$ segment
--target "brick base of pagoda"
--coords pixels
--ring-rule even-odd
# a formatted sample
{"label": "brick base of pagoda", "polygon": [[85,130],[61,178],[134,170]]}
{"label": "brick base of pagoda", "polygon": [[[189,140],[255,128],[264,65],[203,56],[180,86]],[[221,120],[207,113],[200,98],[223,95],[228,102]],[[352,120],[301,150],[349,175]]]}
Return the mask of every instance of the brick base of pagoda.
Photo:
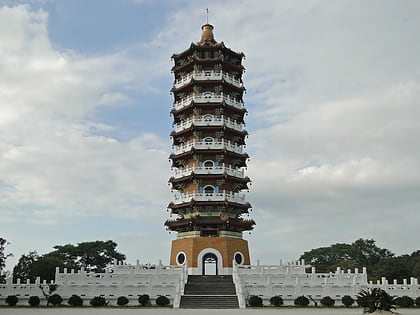
{"label": "brick base of pagoda", "polygon": [[187,262],[189,270],[189,274],[200,275],[204,274],[204,256],[207,254],[214,254],[217,258],[217,274],[222,275],[228,275],[232,273],[232,267],[233,261],[238,254],[242,257],[241,265],[250,265],[250,260],[247,240],[222,237],[195,237],[193,238],[179,239],[172,241],[170,264],[173,265],[180,265],[184,262],[179,260],[179,255],[183,254]]}

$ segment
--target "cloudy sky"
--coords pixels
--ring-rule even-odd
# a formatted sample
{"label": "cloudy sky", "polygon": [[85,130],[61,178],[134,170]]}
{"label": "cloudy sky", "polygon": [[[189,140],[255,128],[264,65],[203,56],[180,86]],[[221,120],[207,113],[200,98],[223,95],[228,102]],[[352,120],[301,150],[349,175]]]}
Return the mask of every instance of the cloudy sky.
{"label": "cloudy sky", "polygon": [[172,101],[169,91],[173,82],[170,56],[185,49],[200,38],[200,27],[206,21],[205,10],[209,5],[211,23],[215,26],[215,38],[234,50],[246,53],[245,74],[248,140],[247,150],[251,158],[247,172],[253,182],[247,197],[253,205],[252,216],[257,223],[255,230],[244,237],[250,241],[251,261],[269,264],[297,259],[304,251],[338,242],[350,243],[360,237],[376,239],[378,245],[399,254],[409,253],[419,249],[420,195],[420,2],[413,0],[289,1],[265,0],[264,5],[254,0],[215,0],[210,2],[155,0],[0,0],[0,235],[12,243],[6,248],[16,256],[8,260],[9,269],[22,254],[34,250],[42,254],[51,251],[54,245],[96,240],[114,239],[130,261],[169,262],[170,241],[176,236],[165,231],[163,223],[168,217],[166,208],[172,197],[167,181],[171,174],[169,157]]}

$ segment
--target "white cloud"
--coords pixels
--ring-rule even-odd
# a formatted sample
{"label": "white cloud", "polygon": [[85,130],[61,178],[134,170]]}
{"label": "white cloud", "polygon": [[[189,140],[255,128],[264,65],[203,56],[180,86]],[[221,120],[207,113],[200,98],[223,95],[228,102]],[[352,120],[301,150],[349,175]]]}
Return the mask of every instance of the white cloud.
{"label": "white cloud", "polygon": [[[165,208],[169,195],[164,187],[169,167],[167,160],[169,145],[155,134],[145,133],[139,134],[128,142],[121,142],[111,136],[104,136],[100,134],[116,131],[116,127],[94,121],[94,112],[104,104],[129,101],[128,96],[114,90],[135,81],[135,70],[141,67],[122,53],[104,56],[85,57],[72,53],[54,50],[48,38],[47,25],[48,16],[43,10],[31,11],[29,7],[21,5],[12,8],[4,7],[0,9],[0,36],[1,40],[0,73],[0,182],[5,188],[0,191],[1,210],[7,220],[48,223],[56,223],[63,217],[103,215],[136,218],[147,215],[149,207]],[[149,189],[154,189],[155,195],[151,194]],[[144,189],[145,182],[148,187]]]}

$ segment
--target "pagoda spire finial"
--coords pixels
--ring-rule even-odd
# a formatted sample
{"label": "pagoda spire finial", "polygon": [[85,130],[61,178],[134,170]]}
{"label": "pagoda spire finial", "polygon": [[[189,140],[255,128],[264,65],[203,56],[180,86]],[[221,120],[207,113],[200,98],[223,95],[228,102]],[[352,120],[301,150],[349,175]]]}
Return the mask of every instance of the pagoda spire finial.
{"label": "pagoda spire finial", "polygon": [[213,45],[217,43],[214,38],[213,29],[214,29],[213,25],[209,24],[206,24],[201,27],[202,31],[201,38],[200,42],[198,44],[201,46],[206,46]]}

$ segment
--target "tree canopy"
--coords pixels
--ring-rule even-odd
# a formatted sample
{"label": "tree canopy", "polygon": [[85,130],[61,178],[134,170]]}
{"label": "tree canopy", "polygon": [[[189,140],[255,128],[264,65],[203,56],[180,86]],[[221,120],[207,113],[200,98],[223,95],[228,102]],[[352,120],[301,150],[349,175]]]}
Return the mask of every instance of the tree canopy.
{"label": "tree canopy", "polygon": [[299,257],[315,267],[318,272],[331,272],[335,271],[337,267],[341,267],[345,269],[349,269],[367,267],[369,279],[373,280],[385,277],[390,281],[396,279],[401,282],[403,278],[420,277],[420,251],[416,251],[410,255],[404,255],[396,257],[390,250],[378,247],[374,239],[359,239],[351,244],[340,243],[334,244],[328,247],[320,247],[304,253]]}
{"label": "tree canopy", "polygon": [[7,240],[1,237],[0,238],[0,283],[3,283],[4,281],[5,276],[4,271],[6,260],[12,254],[6,254],[5,251],[5,247],[7,244]]}
{"label": "tree canopy", "polygon": [[88,271],[99,272],[103,272],[106,265],[114,260],[123,261],[126,259],[125,255],[116,251],[117,243],[111,240],[106,241],[101,241],[83,242],[76,245],[69,244],[63,245],[58,245],[54,246],[55,250],[46,254],[41,256],[35,251],[22,255],[13,270],[13,276],[15,280],[19,278],[23,281],[29,279],[32,283],[38,275],[43,280],[49,281],[54,280],[56,267],[73,269],[77,270],[84,266]]}

